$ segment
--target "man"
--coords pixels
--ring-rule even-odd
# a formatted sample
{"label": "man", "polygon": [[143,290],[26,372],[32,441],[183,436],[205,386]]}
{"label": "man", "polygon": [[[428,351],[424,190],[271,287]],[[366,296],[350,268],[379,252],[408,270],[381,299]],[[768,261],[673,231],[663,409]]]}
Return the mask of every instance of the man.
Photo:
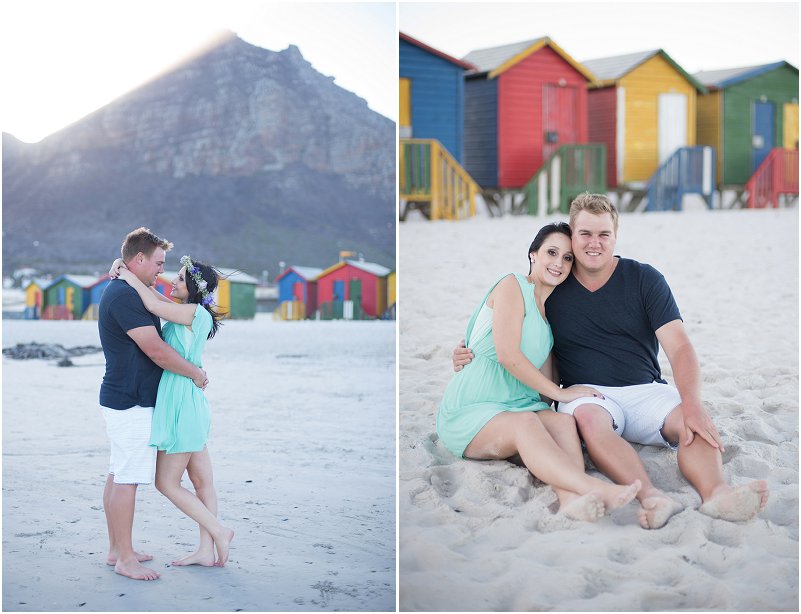
{"label": "man", "polygon": [[[137,485],[152,483],[155,468],[156,448],[149,445],[151,421],[158,386],[163,368],[191,378],[198,387],[204,388],[208,381],[204,371],[186,360],[161,339],[160,319],[148,312],[135,290],[122,280],[115,279],[110,282],[104,291],[99,304],[99,334],[106,361],[106,369],[100,390],[99,399],[111,444],[110,470],[106,481],[103,499],[110,544],[107,562],[115,568],[116,573],[138,580],[155,580],[160,574],[140,564],[153,556],[134,552],[132,544],[132,531]],[[173,247],[171,243],[158,237],[144,227],[128,233],[121,247],[122,258],[128,268],[146,285],[152,286],[163,269],[166,252]]]}
{"label": "man", "polygon": [[[702,498],[701,512],[717,518],[734,521],[750,519],[764,509],[769,494],[766,481],[758,480],[736,488],[725,483],[722,466],[723,445],[715,427],[700,401],[700,366],[665,278],[649,265],[614,256],[618,223],[618,212],[607,196],[586,193],[573,200],[570,211],[574,263],[571,276],[553,291],[545,306],[554,337],[554,358],[561,385],[586,384],[598,389],[605,398],[582,398],[559,406],[557,411],[573,414],[591,460],[601,472],[618,484],[629,484],[638,479],[644,484],[637,496],[640,503],[639,520],[642,527],[654,529],[662,526],[683,507],[653,486],[636,451],[628,442],[677,448],[679,469]],[[657,357],[661,345],[672,368],[675,388],[662,379]],[[470,351],[461,347],[454,350],[454,370],[458,370],[472,358]]]}

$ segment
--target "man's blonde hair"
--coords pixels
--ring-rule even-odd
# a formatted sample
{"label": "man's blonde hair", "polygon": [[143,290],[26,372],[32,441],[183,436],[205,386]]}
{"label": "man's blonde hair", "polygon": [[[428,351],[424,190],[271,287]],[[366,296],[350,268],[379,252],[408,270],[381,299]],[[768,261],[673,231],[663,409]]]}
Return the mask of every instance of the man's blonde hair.
{"label": "man's blonde hair", "polygon": [[149,258],[158,246],[168,252],[173,247],[172,243],[155,235],[148,229],[143,226],[130,232],[126,237],[121,247],[121,255],[124,262],[127,263],[140,252]]}
{"label": "man's blonde hair", "polygon": [[586,192],[576,197],[572,202],[569,213],[569,224],[575,232],[575,220],[578,214],[582,211],[586,211],[594,215],[602,215],[606,213],[610,214],[612,218],[615,233],[617,233],[618,227],[618,212],[616,208],[609,198],[603,194],[594,194]]}

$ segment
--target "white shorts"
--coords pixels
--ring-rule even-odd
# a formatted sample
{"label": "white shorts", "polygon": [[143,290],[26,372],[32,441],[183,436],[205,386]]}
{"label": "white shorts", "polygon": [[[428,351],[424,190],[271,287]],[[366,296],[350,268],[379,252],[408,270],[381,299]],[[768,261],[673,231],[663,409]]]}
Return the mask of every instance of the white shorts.
{"label": "white shorts", "polygon": [[587,397],[577,399],[568,403],[559,403],[558,412],[572,415],[577,407],[586,404],[594,404],[600,406],[608,412],[612,418],[614,431],[627,441],[645,445],[666,446],[675,450],[677,443],[666,441],[661,433],[667,415],[681,403],[680,395],[673,386],[659,383],[646,384],[621,387],[610,387],[585,384],[594,388],[603,394],[605,398]]}
{"label": "white shorts", "polygon": [[124,410],[116,410],[101,406],[106,423],[107,432],[111,445],[109,473],[114,475],[114,484],[149,484],[153,482],[157,449],[150,445],[151,422],[154,408],[137,406]]}

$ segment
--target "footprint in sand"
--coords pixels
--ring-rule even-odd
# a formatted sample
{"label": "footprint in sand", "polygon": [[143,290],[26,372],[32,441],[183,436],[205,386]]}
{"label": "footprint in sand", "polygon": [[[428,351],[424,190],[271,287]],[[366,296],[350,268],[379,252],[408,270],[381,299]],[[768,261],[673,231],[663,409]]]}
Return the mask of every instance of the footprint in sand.
{"label": "footprint in sand", "polygon": [[431,485],[440,496],[447,498],[452,496],[458,488],[454,473],[449,467],[435,467],[430,470],[428,478]]}

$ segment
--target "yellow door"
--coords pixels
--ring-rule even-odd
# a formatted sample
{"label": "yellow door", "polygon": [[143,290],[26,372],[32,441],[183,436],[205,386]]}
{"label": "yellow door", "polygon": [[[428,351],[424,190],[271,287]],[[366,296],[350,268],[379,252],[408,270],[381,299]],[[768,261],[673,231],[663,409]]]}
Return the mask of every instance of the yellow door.
{"label": "yellow door", "polygon": [[784,124],[783,143],[785,148],[790,149],[797,149],[799,144],[799,107],[798,103],[786,103],[784,106]]}
{"label": "yellow door", "polygon": [[412,138],[411,110],[411,102],[410,93],[411,83],[409,78],[399,78],[399,132],[401,138]]}

